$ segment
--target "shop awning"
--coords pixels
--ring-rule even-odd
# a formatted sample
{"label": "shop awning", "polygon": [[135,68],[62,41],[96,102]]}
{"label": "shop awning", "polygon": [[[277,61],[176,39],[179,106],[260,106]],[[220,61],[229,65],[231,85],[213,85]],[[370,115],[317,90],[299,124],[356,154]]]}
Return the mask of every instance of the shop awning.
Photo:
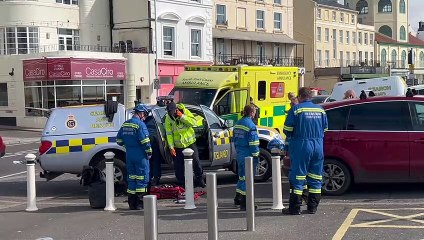
{"label": "shop awning", "polygon": [[279,43],[292,44],[296,44],[303,45],[303,43],[297,41],[291,38],[285,34],[274,34],[262,32],[242,31],[233,30],[227,29],[213,29],[213,38],[231,39],[236,40],[253,41],[264,42]]}

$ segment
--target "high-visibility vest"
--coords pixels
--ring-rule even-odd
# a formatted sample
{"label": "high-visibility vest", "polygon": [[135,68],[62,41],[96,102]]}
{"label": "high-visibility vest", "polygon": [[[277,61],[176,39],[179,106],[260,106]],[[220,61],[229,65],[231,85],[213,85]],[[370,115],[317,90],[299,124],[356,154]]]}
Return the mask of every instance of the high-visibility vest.
{"label": "high-visibility vest", "polygon": [[165,130],[166,132],[168,145],[170,149],[175,148],[173,147],[180,148],[185,148],[192,144],[196,142],[195,132],[193,128],[198,126],[199,119],[195,117],[192,113],[181,104],[178,104],[177,107],[183,110],[183,117],[180,119],[172,119],[167,113],[165,120]]}

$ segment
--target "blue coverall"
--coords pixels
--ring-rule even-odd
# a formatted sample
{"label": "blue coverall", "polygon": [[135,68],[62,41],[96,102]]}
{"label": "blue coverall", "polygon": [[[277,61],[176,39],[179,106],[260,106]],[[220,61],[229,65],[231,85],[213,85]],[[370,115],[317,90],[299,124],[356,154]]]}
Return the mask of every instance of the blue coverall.
{"label": "blue coverall", "polygon": [[244,117],[235,124],[233,131],[233,138],[237,155],[237,159],[238,173],[239,179],[237,185],[236,192],[242,195],[246,195],[245,172],[245,157],[254,157],[254,170],[258,162],[259,152],[259,141],[257,129],[255,125],[250,117]]}
{"label": "blue coverall", "polygon": [[322,176],[324,156],[323,151],[323,143],[324,133],[328,128],[328,124],[326,114],[322,107],[313,103],[309,100],[305,100],[305,101],[291,108],[286,119],[283,130],[285,135],[290,138],[289,149],[291,164],[291,169],[289,175],[289,180],[294,194],[301,195],[306,181],[309,188],[309,193],[313,193],[320,194],[322,186]]}
{"label": "blue coverall", "polygon": [[136,116],[134,116],[125,122],[120,129],[117,135],[117,143],[126,148],[126,160],[128,180],[128,186],[127,191],[129,194],[146,193],[148,184],[150,180],[149,175],[149,157],[152,153],[149,137],[149,134],[145,124]]}

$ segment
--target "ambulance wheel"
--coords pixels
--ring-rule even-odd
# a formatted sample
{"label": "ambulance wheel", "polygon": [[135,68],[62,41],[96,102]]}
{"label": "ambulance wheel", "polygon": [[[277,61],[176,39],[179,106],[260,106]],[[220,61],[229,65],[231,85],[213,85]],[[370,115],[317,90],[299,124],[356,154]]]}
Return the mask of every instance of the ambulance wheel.
{"label": "ambulance wheel", "polygon": [[256,169],[255,180],[259,182],[264,182],[268,180],[272,175],[272,171],[271,164],[272,164],[271,159],[272,156],[271,155],[268,151],[262,148],[260,148],[259,160],[259,164],[258,164]]}
{"label": "ambulance wheel", "polygon": [[[122,160],[115,158],[114,159],[114,180],[115,184],[122,185],[126,184],[126,165]],[[96,167],[100,169],[102,171],[103,175],[102,177],[106,176],[105,175],[105,161],[107,160],[103,159],[101,161],[96,164]]]}
{"label": "ambulance wheel", "polygon": [[324,194],[329,195],[341,195],[347,191],[351,185],[352,181],[352,176],[351,172],[347,166],[339,160],[331,159],[325,159],[323,169],[323,185],[322,189]]}

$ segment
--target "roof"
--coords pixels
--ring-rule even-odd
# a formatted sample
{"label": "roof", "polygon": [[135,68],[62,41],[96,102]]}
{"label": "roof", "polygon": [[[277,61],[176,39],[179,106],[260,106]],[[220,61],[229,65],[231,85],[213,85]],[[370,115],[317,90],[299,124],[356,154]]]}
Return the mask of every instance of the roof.
{"label": "roof", "polygon": [[230,39],[237,40],[253,41],[266,42],[276,43],[299,44],[304,44],[289,37],[288,35],[284,34],[274,34],[262,32],[244,31],[235,30],[229,29],[213,29],[213,37],[216,38]]}
{"label": "roof", "polygon": [[375,41],[376,41],[379,43],[381,43],[396,44],[405,45],[424,46],[424,41],[421,40],[409,33],[409,39],[408,43],[403,42],[399,42],[383,34],[377,33],[375,35]]}
{"label": "roof", "polygon": [[358,99],[350,99],[332,102],[329,102],[321,104],[321,105],[325,110],[335,108],[341,107],[363,103],[378,102],[397,101],[402,100],[407,101],[414,100],[423,101],[424,103],[424,96],[418,95],[417,95],[413,97],[399,96],[383,96],[369,97],[366,99],[362,100],[357,98]]}
{"label": "roof", "polygon": [[349,10],[354,11],[354,10],[345,5],[338,3],[337,0],[313,0],[317,3],[321,5],[323,5],[333,7]]}

